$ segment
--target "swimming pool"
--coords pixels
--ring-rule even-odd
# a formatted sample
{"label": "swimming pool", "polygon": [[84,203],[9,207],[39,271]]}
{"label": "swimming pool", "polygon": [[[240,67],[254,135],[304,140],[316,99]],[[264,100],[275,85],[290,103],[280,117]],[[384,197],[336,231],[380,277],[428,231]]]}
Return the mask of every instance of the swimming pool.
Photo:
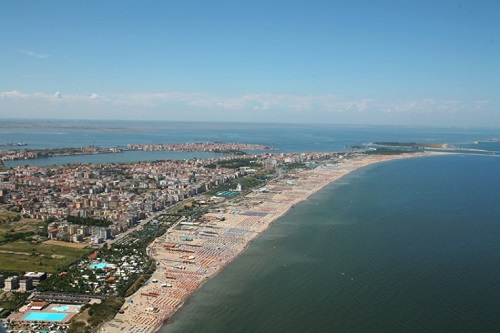
{"label": "swimming pool", "polygon": [[54,305],[47,309],[47,311],[60,312],[67,312],[76,313],[80,312],[82,305],[73,305],[75,304],[67,305],[62,305],[58,304],[60,305]]}
{"label": "swimming pool", "polygon": [[53,311],[62,312],[68,312],[69,308],[69,306],[67,305],[63,305],[65,306],[53,307],[52,308]]}
{"label": "swimming pool", "polygon": [[94,264],[90,265],[90,268],[93,269],[102,269],[108,264],[106,263],[101,263],[97,264]]}
{"label": "swimming pool", "polygon": [[104,262],[97,264],[91,264],[90,267],[92,269],[104,269],[108,267],[110,268],[114,268],[117,267],[113,264],[108,263]]}
{"label": "swimming pool", "polygon": [[59,322],[64,320],[68,315],[69,314],[62,313],[42,312],[31,312],[23,318],[23,320],[40,321],[54,321]]}

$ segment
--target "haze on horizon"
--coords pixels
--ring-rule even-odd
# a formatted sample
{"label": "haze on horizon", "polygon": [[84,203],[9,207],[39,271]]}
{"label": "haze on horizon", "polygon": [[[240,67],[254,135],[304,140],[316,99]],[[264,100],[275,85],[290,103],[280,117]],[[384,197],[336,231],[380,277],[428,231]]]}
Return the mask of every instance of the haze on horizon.
{"label": "haze on horizon", "polygon": [[329,123],[454,126],[500,126],[500,2],[495,0],[433,1],[295,1],[121,1],[0,1],[0,118],[173,120]]}

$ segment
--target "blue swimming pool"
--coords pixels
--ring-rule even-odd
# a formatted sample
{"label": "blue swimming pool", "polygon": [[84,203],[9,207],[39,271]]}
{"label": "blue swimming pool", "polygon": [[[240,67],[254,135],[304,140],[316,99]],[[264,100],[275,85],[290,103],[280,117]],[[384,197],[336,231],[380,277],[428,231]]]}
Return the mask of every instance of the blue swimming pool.
{"label": "blue swimming pool", "polygon": [[63,305],[65,306],[53,307],[52,308],[53,311],[62,312],[68,312],[70,308],[68,305]]}
{"label": "blue swimming pool", "polygon": [[92,269],[101,269],[109,268],[113,268],[117,267],[113,264],[107,263],[105,262],[101,262],[103,263],[95,264],[91,264],[90,267]]}
{"label": "blue swimming pool", "polygon": [[103,269],[109,264],[104,262],[103,263],[95,264],[90,265],[90,268],[93,269]]}
{"label": "blue swimming pool", "polygon": [[23,318],[23,320],[40,321],[54,321],[59,322],[64,320],[68,315],[69,314],[62,313],[42,312],[31,312]]}

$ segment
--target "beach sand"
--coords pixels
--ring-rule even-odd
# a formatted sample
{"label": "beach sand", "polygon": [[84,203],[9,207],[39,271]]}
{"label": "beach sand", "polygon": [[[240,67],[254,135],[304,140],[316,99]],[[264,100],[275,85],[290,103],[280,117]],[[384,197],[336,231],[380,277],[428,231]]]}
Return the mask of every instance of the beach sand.
{"label": "beach sand", "polygon": [[216,274],[228,263],[241,253],[251,241],[270,226],[272,222],[282,216],[296,204],[306,199],[312,194],[349,173],[362,167],[375,163],[403,158],[423,156],[431,153],[408,154],[381,156],[361,156],[342,160],[340,163],[323,165],[311,170],[288,174],[267,184],[264,190],[252,192],[244,196],[224,202],[211,213],[204,215],[204,221],[198,225],[183,225],[184,229],[193,228],[189,230],[180,230],[179,226],[172,228],[163,236],[155,240],[148,248],[149,253],[157,261],[157,269],[147,284],[133,295],[127,298],[122,308],[123,312],[116,315],[114,319],[104,324],[98,331],[113,333],[121,332],[144,333],[154,332],[181,307],[190,295],[194,292],[208,279]]}

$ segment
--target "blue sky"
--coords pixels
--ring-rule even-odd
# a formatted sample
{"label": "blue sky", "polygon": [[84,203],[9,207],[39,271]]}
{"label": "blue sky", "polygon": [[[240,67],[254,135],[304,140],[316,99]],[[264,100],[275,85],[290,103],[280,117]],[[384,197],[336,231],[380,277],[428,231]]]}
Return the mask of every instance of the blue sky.
{"label": "blue sky", "polygon": [[500,123],[500,1],[449,1],[445,0],[355,1],[235,1],[18,1],[0,0],[0,118],[145,119],[182,120],[308,122],[313,123],[385,124],[454,126],[491,126]]}

